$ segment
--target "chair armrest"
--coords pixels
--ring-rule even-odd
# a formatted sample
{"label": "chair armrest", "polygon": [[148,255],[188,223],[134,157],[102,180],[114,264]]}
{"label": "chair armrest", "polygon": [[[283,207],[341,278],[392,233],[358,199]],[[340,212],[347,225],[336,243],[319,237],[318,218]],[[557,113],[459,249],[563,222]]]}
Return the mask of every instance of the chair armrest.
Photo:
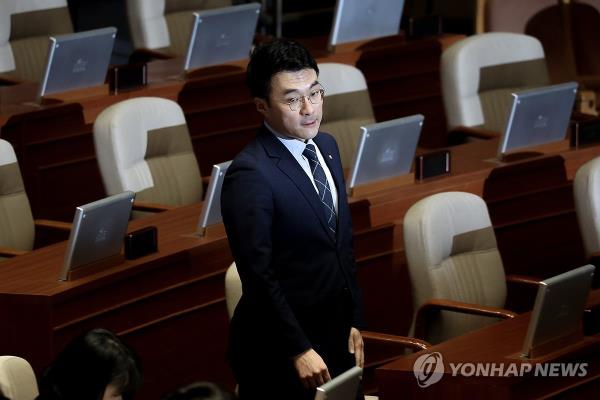
{"label": "chair armrest", "polygon": [[438,311],[449,311],[460,312],[468,314],[486,316],[507,319],[511,319],[518,315],[518,314],[508,310],[500,308],[469,303],[462,302],[446,299],[430,299],[429,301],[421,306],[417,315],[423,312]]}
{"label": "chair armrest", "polygon": [[401,350],[403,353],[407,348],[416,351],[427,349],[433,345],[430,344],[422,339],[387,334],[369,331],[361,331],[361,333],[363,340],[369,347],[369,352],[382,352],[382,354],[388,355]]}
{"label": "chair armrest", "polygon": [[51,220],[41,219],[34,220],[36,228],[44,228],[56,230],[64,232],[69,232],[72,228],[72,223],[67,223],[67,222]]}
{"label": "chair armrest", "polygon": [[169,205],[163,204],[152,203],[135,200],[133,205],[133,209],[137,211],[156,212],[161,212],[170,210],[176,208],[176,206]]}
{"label": "chair armrest", "polygon": [[507,288],[507,296],[505,306],[508,309],[520,313],[530,311],[533,307],[541,279],[529,276],[511,274],[506,276]]}
{"label": "chair armrest", "polygon": [[415,337],[421,338],[426,337],[428,317],[433,313],[441,311],[449,311],[475,315],[507,319],[511,319],[518,315],[517,313],[504,309],[476,304],[462,302],[446,299],[431,299],[419,308],[415,320]]}
{"label": "chair armrest", "polygon": [[13,257],[22,255],[27,253],[29,251],[22,250],[1,246],[0,247],[0,257]]}
{"label": "chair armrest", "polygon": [[19,84],[25,82],[7,74],[4,74],[0,75],[0,85],[3,86],[10,86]]}
{"label": "chair armrest", "polygon": [[408,354],[407,349],[415,351],[419,351],[430,348],[432,345],[420,339],[368,331],[361,331],[365,347],[365,367],[363,373],[363,385],[365,394],[373,394],[377,393],[377,384],[375,376],[375,369],[378,367]]}
{"label": "chair armrest", "polygon": [[506,276],[506,281],[510,283],[515,283],[533,286],[538,287],[541,281],[540,279],[534,277],[522,275],[511,274]]}

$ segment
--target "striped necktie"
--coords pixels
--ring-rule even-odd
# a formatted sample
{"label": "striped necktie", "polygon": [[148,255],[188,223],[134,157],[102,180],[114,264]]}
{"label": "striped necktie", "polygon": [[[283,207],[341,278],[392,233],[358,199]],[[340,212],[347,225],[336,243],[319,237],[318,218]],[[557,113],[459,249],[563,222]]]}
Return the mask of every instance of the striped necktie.
{"label": "striped necktie", "polygon": [[319,162],[315,147],[313,144],[307,144],[303,154],[309,161],[310,167],[319,195],[325,213],[325,217],[329,228],[335,236],[336,231],[337,221],[333,200],[329,184],[323,168]]}

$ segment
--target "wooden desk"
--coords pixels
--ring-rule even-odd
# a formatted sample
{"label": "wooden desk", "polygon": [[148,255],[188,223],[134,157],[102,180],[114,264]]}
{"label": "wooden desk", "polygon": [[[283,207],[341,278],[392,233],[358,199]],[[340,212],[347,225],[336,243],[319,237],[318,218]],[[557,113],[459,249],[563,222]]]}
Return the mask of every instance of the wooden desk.
{"label": "wooden desk", "polygon": [[[435,346],[428,350],[406,356],[382,367],[377,370],[380,400],[410,399],[487,399],[491,400],[510,399],[538,399],[559,396],[566,399],[589,399],[597,397],[600,386],[600,334],[588,337],[581,344],[559,349],[554,353],[540,358],[541,362],[561,362],[588,363],[586,377],[541,377],[527,376],[522,378],[516,377],[476,377],[452,376],[449,364],[486,362],[500,364],[513,362],[520,363],[524,361],[513,356],[520,353],[530,317],[530,313],[520,315],[512,320],[506,320],[450,340]],[[425,388],[420,388],[413,372],[413,363],[423,353],[440,352],[444,363],[444,375],[439,382]],[[596,290],[591,294],[589,304],[600,305],[600,291]]]}
{"label": "wooden desk", "polygon": [[[584,262],[584,257],[578,225],[575,213],[571,182],[577,169],[585,162],[600,155],[600,146],[592,146],[574,150],[566,149],[566,142],[544,148],[546,155],[535,157],[512,163],[501,165],[493,161],[497,145],[497,141],[479,141],[452,148],[452,175],[390,188],[362,197],[349,199],[355,225],[366,227],[394,221],[400,225],[405,214],[412,204],[427,196],[444,191],[463,191],[473,193],[483,197],[488,205],[507,273],[518,273],[544,277],[562,272]],[[400,228],[400,235],[395,238],[396,248],[401,250],[403,241]],[[494,182],[499,174],[504,176],[499,188]]]}
{"label": "wooden desk", "polygon": [[[93,145],[92,125],[97,115],[108,106],[133,97],[156,96],[178,101],[185,113],[202,176],[209,175],[213,165],[233,158],[254,136],[261,122],[245,83],[245,72],[240,64],[223,68],[218,74],[213,68],[206,76],[201,70],[189,81],[179,79],[180,59],[154,61],[148,65],[149,83],[145,88],[121,92],[116,95],[83,95],[77,102],[40,106],[35,104],[37,84],[28,84],[0,87],[0,136],[13,144],[24,176],[24,183],[36,218],[47,218],[69,221],[75,206],[93,201],[105,196]],[[351,51],[320,55],[318,62],[339,62],[353,64],[364,70],[370,90],[377,120],[383,120],[419,112],[425,114],[427,121],[422,136],[423,144],[430,146],[445,145],[445,124],[439,80],[439,58],[444,47],[463,37],[458,35],[446,35],[442,37],[411,41],[396,37],[367,43]]]}
{"label": "wooden desk", "polygon": [[200,205],[194,205],[135,221],[130,224],[131,230],[150,225],[158,226],[159,252],[74,281],[66,282],[57,281],[67,242],[46,247],[2,263],[0,270],[0,354],[16,354],[29,360],[38,374],[72,338],[82,332],[95,327],[104,327],[114,331],[135,348],[140,355],[144,368],[144,383],[139,397],[145,399],[158,399],[162,393],[183,384],[199,380],[212,380],[232,386],[233,380],[224,357],[228,324],[224,296],[224,272],[232,261],[225,236],[201,238],[190,235],[195,229],[200,211]]}
{"label": "wooden desk", "polygon": [[[64,258],[66,242],[46,247],[1,263],[0,270],[0,354],[18,355],[28,360],[39,374],[73,337],[91,328],[104,327],[117,333],[139,353],[144,367],[144,382],[140,399],[158,399],[160,395],[181,385],[200,380],[220,382],[233,388],[233,380],[225,356],[228,328],[228,319],[224,296],[224,274],[232,260],[225,234],[219,233],[201,238],[190,234],[195,231],[202,205],[194,204],[130,222],[130,231],[151,225],[158,226],[159,252],[136,260],[130,260],[109,269],[69,282],[56,281]],[[355,232],[354,239],[360,282],[365,299],[365,312],[373,328],[401,331],[408,329],[404,320],[383,312],[387,307],[400,305],[409,301],[409,292],[390,295],[398,284],[396,255],[392,250],[394,224],[385,225]]]}

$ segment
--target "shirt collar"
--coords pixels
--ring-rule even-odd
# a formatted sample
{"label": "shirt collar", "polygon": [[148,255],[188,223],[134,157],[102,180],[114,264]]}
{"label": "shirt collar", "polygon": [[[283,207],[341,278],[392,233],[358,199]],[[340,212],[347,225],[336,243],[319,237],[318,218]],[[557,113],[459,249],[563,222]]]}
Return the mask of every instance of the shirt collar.
{"label": "shirt collar", "polygon": [[310,139],[306,142],[303,140],[283,135],[276,131],[264,121],[264,124],[268,130],[272,132],[292,154],[294,157],[298,158],[302,157],[306,144],[314,144],[314,140]]}

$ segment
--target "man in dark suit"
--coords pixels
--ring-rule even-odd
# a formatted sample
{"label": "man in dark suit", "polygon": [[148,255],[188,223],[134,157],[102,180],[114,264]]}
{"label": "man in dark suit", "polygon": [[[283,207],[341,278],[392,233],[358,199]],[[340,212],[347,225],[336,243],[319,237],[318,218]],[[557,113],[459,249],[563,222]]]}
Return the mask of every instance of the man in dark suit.
{"label": "man in dark suit", "polygon": [[363,342],[358,328],[363,326],[361,297],[355,274],[356,267],[352,247],[352,229],[338,147],[332,136],[319,131],[322,112],[324,90],[318,81],[318,66],[305,47],[288,40],[277,40],[255,49],[248,66],[247,80],[257,108],[265,120],[257,136],[234,160],[227,172],[221,194],[222,215],[230,244],[242,282],[243,294],[230,324],[229,357],[238,384],[241,399],[313,399],[316,387],[355,365],[363,366]]}

